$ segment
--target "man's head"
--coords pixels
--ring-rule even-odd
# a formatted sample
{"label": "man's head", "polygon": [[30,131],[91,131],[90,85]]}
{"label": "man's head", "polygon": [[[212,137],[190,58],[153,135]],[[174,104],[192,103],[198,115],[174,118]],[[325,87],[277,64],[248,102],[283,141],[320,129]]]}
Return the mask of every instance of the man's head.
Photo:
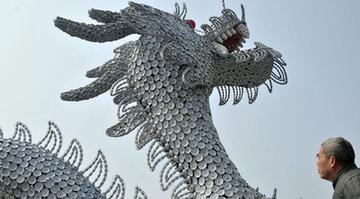
{"label": "man's head", "polygon": [[331,181],[335,179],[336,175],[342,168],[352,164],[354,164],[355,154],[352,145],[348,141],[341,137],[337,137],[335,138],[330,138],[324,141],[321,146],[317,155],[318,159],[317,162],[318,172],[321,178]]}

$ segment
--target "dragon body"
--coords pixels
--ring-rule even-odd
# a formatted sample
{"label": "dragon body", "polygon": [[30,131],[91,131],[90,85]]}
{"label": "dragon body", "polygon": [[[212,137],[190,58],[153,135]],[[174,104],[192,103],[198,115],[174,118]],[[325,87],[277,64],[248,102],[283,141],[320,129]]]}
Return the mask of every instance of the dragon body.
{"label": "dragon body", "polygon": [[80,23],[59,17],[55,21],[56,26],[72,36],[94,42],[105,42],[118,40],[130,34],[140,34],[140,39],[124,44],[115,50],[115,57],[103,65],[87,72],[87,77],[98,79],[88,85],[62,94],[62,100],[75,101],[90,99],[110,90],[115,103],[119,105],[119,123],[107,129],[106,134],[113,137],[123,136],[137,129],[136,145],[139,150],[151,142],[148,154],[148,163],[152,171],[161,160],[165,162],[160,175],[160,186],[165,191],[174,183],[172,198],[257,198],[254,193],[239,173],[236,167],[227,155],[212,121],[209,98],[213,88],[218,88],[220,96],[220,105],[225,104],[229,99],[232,90],[234,94],[234,105],[240,101],[244,92],[248,93],[249,103],[255,102],[258,92],[258,86],[265,83],[271,92],[273,82],[285,84],[287,79],[280,53],[260,43],[255,43],[256,48],[247,50],[241,50],[242,44],[250,35],[246,24],[244,7],[242,6],[242,16],[240,20],[232,10],[224,8],[220,17],[210,17],[211,24],[201,26],[205,34],[199,34],[194,31],[194,22],[185,18],[187,10],[185,4],[182,10],[177,4],[174,15],[146,5],[130,2],[128,7],[118,12],[105,11],[92,9],[88,15],[100,23],[96,25]]}
{"label": "dragon body", "polygon": [[[60,131],[55,123],[49,121],[49,126],[48,131],[43,139],[37,143],[32,143],[32,136],[28,128],[23,123],[17,122],[15,130],[15,134],[10,138],[4,138],[0,128],[0,199],[32,198],[37,199],[45,198],[50,199],[68,198],[101,199],[123,199],[125,195],[125,184],[121,177],[117,175],[107,189],[103,189],[107,176],[107,162],[103,153],[99,150],[95,159],[86,167],[82,169],[83,150],[78,140],[73,139],[63,154],[59,154],[62,147],[62,136]],[[135,188],[135,199],[146,199],[147,197],[143,191],[138,187]]]}

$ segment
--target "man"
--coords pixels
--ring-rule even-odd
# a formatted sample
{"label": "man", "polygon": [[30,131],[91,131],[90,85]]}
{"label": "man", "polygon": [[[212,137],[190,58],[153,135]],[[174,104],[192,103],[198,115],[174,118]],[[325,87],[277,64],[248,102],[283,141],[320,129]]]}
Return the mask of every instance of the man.
{"label": "man", "polygon": [[332,199],[360,199],[360,169],[356,166],[354,162],[355,158],[355,154],[352,146],[346,139],[339,137],[334,138],[330,138],[326,140],[322,143],[317,156],[317,166],[320,177],[324,179],[332,182],[334,190],[333,194]]}

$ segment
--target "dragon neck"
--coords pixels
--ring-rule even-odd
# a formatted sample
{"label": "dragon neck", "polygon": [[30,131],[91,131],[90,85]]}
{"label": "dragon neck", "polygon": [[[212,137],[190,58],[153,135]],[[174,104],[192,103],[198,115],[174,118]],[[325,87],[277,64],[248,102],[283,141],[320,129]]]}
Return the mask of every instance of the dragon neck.
{"label": "dragon neck", "polygon": [[213,123],[207,96],[205,94],[206,91],[198,89],[196,92],[192,90],[186,90],[186,97],[174,99],[175,107],[171,110],[171,116],[165,113],[163,121],[159,120],[155,125],[161,127],[158,141],[163,145],[168,157],[176,169],[188,185],[188,189],[197,197],[215,197],[237,198],[249,193],[247,191],[247,185],[232,162],[229,158],[220,140]]}
{"label": "dragon neck", "polygon": [[212,120],[209,103],[209,96],[211,92],[211,88],[203,86],[187,87],[183,84],[181,74],[184,70],[183,66],[171,64],[162,56],[165,50],[160,48],[164,45],[161,38],[153,38],[152,43],[138,46],[131,60],[132,64],[129,71],[129,76],[131,80],[129,84],[136,94],[137,103],[146,116],[145,124],[140,129],[137,136],[138,142],[154,140],[150,147],[148,155],[148,163],[152,171],[163,158],[168,160],[163,167],[161,173],[161,187],[166,191],[173,183],[178,182],[173,193],[173,198],[249,198],[251,194],[247,184],[240,175],[237,169],[229,158],[220,140]]}

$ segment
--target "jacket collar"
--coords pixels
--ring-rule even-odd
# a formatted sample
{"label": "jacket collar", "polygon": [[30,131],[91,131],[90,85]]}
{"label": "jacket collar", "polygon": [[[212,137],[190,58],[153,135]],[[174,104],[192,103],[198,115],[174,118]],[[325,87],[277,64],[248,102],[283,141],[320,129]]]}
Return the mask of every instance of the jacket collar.
{"label": "jacket collar", "polygon": [[358,167],[354,164],[350,164],[350,165],[343,167],[337,174],[335,178],[332,182],[332,185],[334,189],[335,189],[335,188],[337,184],[337,183],[343,174],[346,173],[346,172],[357,168]]}

